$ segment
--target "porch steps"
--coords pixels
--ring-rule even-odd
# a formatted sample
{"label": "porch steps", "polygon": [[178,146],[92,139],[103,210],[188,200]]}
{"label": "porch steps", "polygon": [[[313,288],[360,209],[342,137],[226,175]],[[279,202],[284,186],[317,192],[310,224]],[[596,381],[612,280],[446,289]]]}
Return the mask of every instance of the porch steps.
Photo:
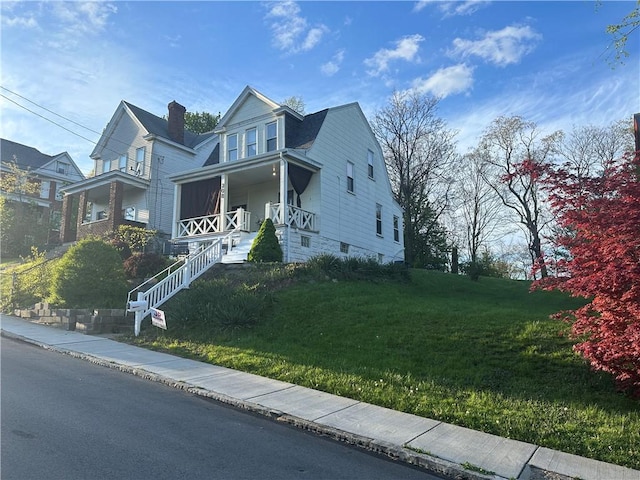
{"label": "porch steps", "polygon": [[257,235],[257,232],[252,232],[247,234],[243,234],[240,239],[227,254],[223,255],[221,263],[228,264],[245,263],[254,240]]}

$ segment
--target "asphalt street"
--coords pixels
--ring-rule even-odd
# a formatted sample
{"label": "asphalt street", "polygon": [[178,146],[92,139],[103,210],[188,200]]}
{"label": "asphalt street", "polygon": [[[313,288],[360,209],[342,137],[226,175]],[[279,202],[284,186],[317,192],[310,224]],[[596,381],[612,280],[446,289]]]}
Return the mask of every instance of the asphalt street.
{"label": "asphalt street", "polygon": [[1,338],[1,442],[0,475],[3,480],[54,479],[280,479],[433,479],[438,478],[411,467],[320,436],[157,383],[18,341]]}

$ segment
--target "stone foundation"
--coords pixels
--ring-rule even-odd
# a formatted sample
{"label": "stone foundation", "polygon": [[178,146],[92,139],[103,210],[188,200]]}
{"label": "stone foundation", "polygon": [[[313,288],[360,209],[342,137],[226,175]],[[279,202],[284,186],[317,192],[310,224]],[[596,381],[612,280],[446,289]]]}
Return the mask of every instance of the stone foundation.
{"label": "stone foundation", "polygon": [[27,319],[37,323],[50,325],[67,330],[81,332],[87,334],[118,333],[125,333],[133,331],[133,320],[126,317],[126,311],[122,309],[60,309],[54,308],[47,303],[38,303],[31,309],[16,310],[14,314],[19,317]]}

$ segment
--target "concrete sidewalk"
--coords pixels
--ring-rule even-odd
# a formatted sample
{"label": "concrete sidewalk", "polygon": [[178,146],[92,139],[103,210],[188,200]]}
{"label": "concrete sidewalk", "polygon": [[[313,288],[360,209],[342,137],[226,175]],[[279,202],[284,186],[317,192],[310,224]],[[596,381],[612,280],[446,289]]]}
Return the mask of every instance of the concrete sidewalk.
{"label": "concrete sidewalk", "polygon": [[254,412],[372,450],[402,461],[421,466],[432,472],[453,478],[537,479],[640,480],[640,471],[634,470],[472,430],[413,415],[399,412],[284,382],[156,352],[97,336],[91,336],[37,324],[2,314],[0,327],[4,336],[23,340],[42,347],[157,381]]}

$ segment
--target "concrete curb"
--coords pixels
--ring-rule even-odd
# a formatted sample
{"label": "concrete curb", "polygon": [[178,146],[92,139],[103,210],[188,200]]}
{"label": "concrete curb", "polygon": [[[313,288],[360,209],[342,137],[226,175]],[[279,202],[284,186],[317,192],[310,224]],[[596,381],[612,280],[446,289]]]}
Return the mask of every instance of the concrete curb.
{"label": "concrete curb", "polygon": [[[553,450],[383,408],[292,384],[157,352],[107,339],[68,332],[28,327],[29,322],[17,318],[1,329],[2,336],[160,383],[236,408],[343,442],[444,477],[463,480],[574,480],[578,478],[605,480],[640,480],[640,471]],[[280,409],[291,407],[287,412]]]}
{"label": "concrete curb", "polygon": [[25,342],[41,348],[63,354],[109,368],[137,376],[144,379],[156,382],[231,406],[263,416],[280,422],[362,448],[377,454],[382,454],[394,460],[423,468],[429,472],[442,475],[448,478],[459,480],[488,480],[503,478],[493,475],[487,475],[470,471],[459,465],[452,462],[389,443],[380,441],[344,431],[290,415],[249,401],[238,399],[222,394],[201,388],[186,382],[182,382],[137,368],[108,361],[92,355],[79,353],[71,350],[46,344],[26,337],[2,330],[1,335],[5,337]]}

